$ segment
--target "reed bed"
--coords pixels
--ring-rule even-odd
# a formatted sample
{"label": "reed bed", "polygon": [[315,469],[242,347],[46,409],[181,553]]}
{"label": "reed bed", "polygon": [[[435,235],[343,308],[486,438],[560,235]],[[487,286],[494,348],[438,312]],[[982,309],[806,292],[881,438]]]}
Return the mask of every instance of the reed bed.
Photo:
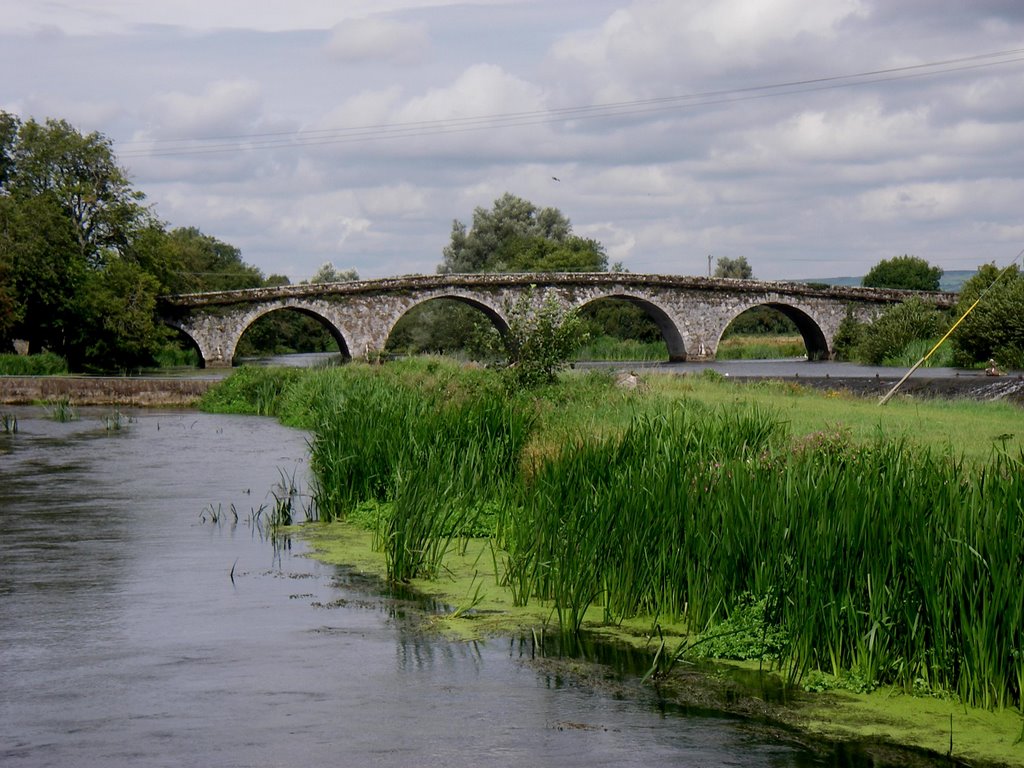
{"label": "reed bed", "polygon": [[[898,439],[854,440],[843,427],[795,437],[778,412],[737,401],[713,407],[689,398],[618,401],[610,384],[603,391],[592,376],[580,381],[589,401],[602,400],[615,408],[616,425],[629,406],[634,414],[612,430],[591,429],[570,438],[561,419],[573,409],[580,424],[595,425],[597,417],[556,387],[537,399],[505,396],[483,371],[461,374],[419,363],[406,368],[358,366],[308,373],[280,396],[288,418],[313,430],[311,463],[318,483],[313,495],[322,521],[341,518],[359,509],[374,508],[378,544],[385,552],[391,579],[437,574],[443,554],[462,536],[489,535],[502,563],[498,573],[520,604],[535,600],[550,605],[567,637],[579,632],[589,609],[597,605],[610,623],[637,616],[685,623],[695,650],[728,628],[757,618],[764,658],[796,683],[812,670],[854,675],[870,684],[957,693],[966,704],[1020,708],[1024,674],[1024,598],[1019,585],[1024,566],[1024,453],[995,449],[988,463],[965,462],[950,451],[911,445]],[[539,416],[559,425],[559,441],[536,435]]]}
{"label": "reed bed", "polygon": [[450,400],[443,389],[430,391],[386,378],[371,368],[312,373],[300,400],[316,402],[310,462],[318,482],[313,496],[320,519],[327,521],[342,519],[364,502],[390,502],[377,520],[378,544],[386,554],[389,577],[400,581],[435,573],[452,540],[459,537],[495,534],[495,506],[512,495],[508,489],[516,481],[518,459],[530,430],[531,417],[509,400],[472,392]]}
{"label": "reed bed", "polygon": [[858,447],[847,443],[842,433],[823,434],[796,443],[784,440],[784,426],[762,411],[707,411],[685,404],[662,419],[640,418],[621,436],[568,449],[537,472],[508,540],[508,580],[519,602],[533,597],[552,602],[564,631],[577,632],[590,605],[604,606],[607,622],[642,615],[682,620],[696,633],[710,634],[753,600],[763,606],[763,630],[781,631],[782,647],[773,660],[794,683],[812,669],[908,688],[956,691],[966,703],[990,707],[1021,706],[1024,604],[1018,581],[1024,563],[1024,457],[999,453],[979,476],[947,454],[912,452],[897,441]]}

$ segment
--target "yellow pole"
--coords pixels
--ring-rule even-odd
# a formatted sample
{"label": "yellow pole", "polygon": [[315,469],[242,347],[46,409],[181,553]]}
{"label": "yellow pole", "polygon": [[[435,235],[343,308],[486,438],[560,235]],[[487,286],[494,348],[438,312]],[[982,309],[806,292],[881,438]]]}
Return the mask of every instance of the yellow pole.
{"label": "yellow pole", "polygon": [[989,285],[982,290],[978,298],[963,314],[925,356],[920,359],[893,387],[879,402],[880,406],[885,405],[902,385],[944,342],[987,294],[1009,271],[1024,253],[1023,248],[1016,256],[996,277]]}
{"label": "yellow pole", "polygon": [[943,337],[898,381],[886,395],[881,398],[879,405],[885,405],[908,378],[925,362],[929,359],[932,355],[948,338],[958,326],[980,302],[980,296],[951,327]]}

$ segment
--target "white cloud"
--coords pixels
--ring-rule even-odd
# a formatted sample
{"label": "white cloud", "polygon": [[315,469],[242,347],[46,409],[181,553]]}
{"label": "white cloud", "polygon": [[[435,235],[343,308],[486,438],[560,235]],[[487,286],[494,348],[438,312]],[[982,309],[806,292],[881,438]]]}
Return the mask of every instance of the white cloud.
{"label": "white cloud", "polygon": [[[549,7],[536,0],[451,3],[447,0],[313,0],[292,5],[248,2],[88,0],[77,2],[0,0],[1,104],[23,116],[58,117],[111,136],[134,181],[171,226],[196,226],[243,249],[243,257],[266,271],[307,278],[324,260],[358,269],[366,277],[435,269],[453,217],[464,221],[507,191],[562,209],[580,234],[596,237],[632,270],[705,272],[707,255],[746,255],[761,277],[862,273],[879,258],[910,251],[950,268],[1001,255],[1019,231],[1024,198],[1024,65],[1015,62],[945,74],[778,95],[742,89],[1019,47],[1024,20],[1009,4],[945,2],[940,14],[929,0],[890,4],[877,0],[599,0]],[[593,119],[574,113],[552,123],[550,109],[625,101],[624,114]],[[171,140],[248,136],[209,154],[149,154],[185,146]],[[277,134],[280,146],[254,148],[256,134]],[[711,91],[729,95],[688,100],[677,97]]]}
{"label": "white cloud", "polygon": [[248,0],[165,0],[158,2],[131,0],[107,0],[31,2],[20,0],[0,0],[0,15],[10,30],[56,29],[72,34],[124,33],[140,25],[166,25],[198,30],[241,29],[275,32],[310,29],[329,29],[343,19],[422,8],[435,8],[447,5],[492,5],[496,0],[343,0],[302,0],[298,2],[254,2]]}
{"label": "white cloud", "polygon": [[335,26],[327,44],[327,51],[334,59],[345,62],[368,61],[393,61],[405,64],[415,63],[423,59],[429,47],[429,38],[424,24],[402,22],[377,16],[345,20]]}
{"label": "white cloud", "polygon": [[185,138],[203,138],[246,133],[260,117],[262,104],[262,90],[260,84],[250,79],[220,80],[209,84],[201,93],[172,92],[157,94],[150,100],[152,120],[151,131],[154,138],[166,139]]}
{"label": "white cloud", "polygon": [[803,38],[832,41],[845,20],[865,14],[861,0],[820,0],[811,4],[800,0],[638,0],[609,16],[599,28],[568,34],[552,49],[553,69],[569,69],[586,85],[596,101],[607,102],[669,92],[682,93],[695,90],[694,85],[709,75],[716,77],[760,63]]}
{"label": "white cloud", "polygon": [[541,88],[494,65],[482,63],[471,66],[449,85],[428,90],[424,95],[413,99],[398,112],[398,118],[405,121],[432,121],[505,114],[538,112],[544,109],[543,94]]}

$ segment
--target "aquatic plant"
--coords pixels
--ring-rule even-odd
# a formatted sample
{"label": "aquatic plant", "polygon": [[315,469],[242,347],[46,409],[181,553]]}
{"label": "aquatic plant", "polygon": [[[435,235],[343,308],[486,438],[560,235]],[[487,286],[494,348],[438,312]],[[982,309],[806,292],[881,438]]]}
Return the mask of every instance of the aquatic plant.
{"label": "aquatic plant", "polygon": [[979,475],[948,454],[911,450],[899,441],[856,446],[829,440],[808,443],[793,451],[778,441],[784,427],[767,414],[734,412],[694,413],[690,408],[658,419],[641,418],[622,436],[570,447],[538,471],[508,538],[507,576],[520,601],[535,598],[553,602],[563,631],[578,632],[588,608],[601,605],[609,622],[640,615],[684,620],[694,633],[717,634],[740,621],[753,599],[765,632],[771,634],[773,647],[763,649],[795,683],[812,668],[837,675],[847,670],[877,684],[920,685],[957,692],[965,702],[981,706],[1021,706],[1023,604],[1018,585],[1024,554],[1024,460],[1000,452]]}
{"label": "aquatic plant", "polygon": [[[600,612],[607,622],[642,616],[654,627],[673,619],[688,627],[686,647],[664,647],[652,676],[691,654],[707,652],[761,658],[795,683],[818,671],[865,686],[892,685],[911,690],[954,691],[968,704],[1020,708],[1024,674],[1024,607],[1018,580],[1024,561],[1024,456],[1008,433],[993,446],[991,431],[982,436],[991,457],[966,461],[951,451],[887,438],[876,425],[877,439],[866,439],[863,426],[836,425],[833,405],[824,429],[792,435],[790,426],[811,396],[784,386],[733,388],[713,374],[684,380],[685,396],[659,397],[657,384],[642,402],[591,376],[567,386],[508,398],[480,372],[458,373],[428,360],[408,365],[349,368],[305,374],[280,402],[287,417],[312,429],[313,495],[322,520],[338,519],[354,513],[372,519],[393,580],[437,573],[444,553],[461,537],[488,533],[500,574],[518,603],[543,601],[568,639]],[[713,390],[721,405],[705,406],[690,395]],[[942,412],[966,420],[974,411],[950,404]],[[777,411],[747,404],[755,396],[771,397]],[[548,432],[531,438],[540,414]],[[929,406],[914,406],[914,422]]]}
{"label": "aquatic plant", "polygon": [[361,503],[390,501],[390,514],[381,517],[377,542],[387,555],[389,576],[400,581],[434,570],[452,538],[479,532],[476,526],[488,503],[505,495],[502,490],[516,475],[518,457],[529,431],[530,417],[505,399],[469,395],[465,399],[440,401],[435,396],[373,375],[333,376],[334,386],[324,392],[317,411],[319,421],[311,448],[311,465],[317,477],[315,505],[322,520],[342,519]]}
{"label": "aquatic plant", "polygon": [[278,467],[279,480],[268,493],[274,502],[269,507],[270,511],[269,522],[272,531],[283,526],[291,526],[295,522],[297,514],[302,513],[302,521],[312,521],[316,517],[313,503],[303,504],[303,495],[296,477],[296,471],[294,467],[290,473]]}
{"label": "aquatic plant", "polygon": [[126,416],[120,412],[120,410],[115,408],[111,413],[104,415],[102,421],[107,432],[116,432],[121,430],[135,421],[134,417]]}
{"label": "aquatic plant", "polygon": [[77,419],[77,413],[74,408],[69,397],[64,396],[48,401],[44,404],[48,417],[59,422],[69,422]]}

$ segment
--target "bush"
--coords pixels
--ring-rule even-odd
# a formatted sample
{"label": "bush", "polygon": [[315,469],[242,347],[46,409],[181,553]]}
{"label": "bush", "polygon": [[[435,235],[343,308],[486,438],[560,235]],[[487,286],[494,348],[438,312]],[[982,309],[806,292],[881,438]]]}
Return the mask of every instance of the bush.
{"label": "bush", "polygon": [[980,266],[977,274],[966,282],[961,291],[957,311],[958,318],[984,293],[983,299],[964,320],[954,333],[955,364],[966,366],[993,359],[1003,368],[1024,368],[1024,311],[1024,276],[1016,266],[1008,270],[1006,275],[999,279],[1001,273],[994,264]]}
{"label": "bush", "polygon": [[549,293],[537,307],[532,287],[508,310],[509,327],[502,340],[507,360],[502,372],[509,390],[530,389],[554,381],[559,370],[566,367],[579,347],[586,339],[583,323],[576,310],[569,310],[562,306],[555,295]]}
{"label": "bush", "polygon": [[0,375],[53,375],[64,374],[68,372],[67,361],[62,357],[52,353],[42,353],[34,355],[0,354]]}
{"label": "bush", "polygon": [[899,353],[910,343],[916,340],[933,338],[940,335],[944,329],[943,317],[935,307],[915,297],[889,308],[876,320],[871,324],[857,348],[856,357],[861,362],[873,365],[882,364],[887,357]]}
{"label": "bush", "polygon": [[303,371],[299,368],[272,368],[253,366],[244,366],[235,370],[229,377],[206,393],[200,402],[200,407],[208,412],[254,415],[278,415],[284,393],[303,376]]}
{"label": "bush", "polygon": [[867,334],[868,324],[856,319],[849,309],[840,325],[833,341],[833,347],[837,359],[845,361],[857,359],[857,350]]}
{"label": "bush", "polygon": [[925,260],[914,256],[905,255],[882,261],[875,265],[862,280],[862,285],[868,287],[932,291],[938,291],[943,271],[940,267],[931,266]]}

